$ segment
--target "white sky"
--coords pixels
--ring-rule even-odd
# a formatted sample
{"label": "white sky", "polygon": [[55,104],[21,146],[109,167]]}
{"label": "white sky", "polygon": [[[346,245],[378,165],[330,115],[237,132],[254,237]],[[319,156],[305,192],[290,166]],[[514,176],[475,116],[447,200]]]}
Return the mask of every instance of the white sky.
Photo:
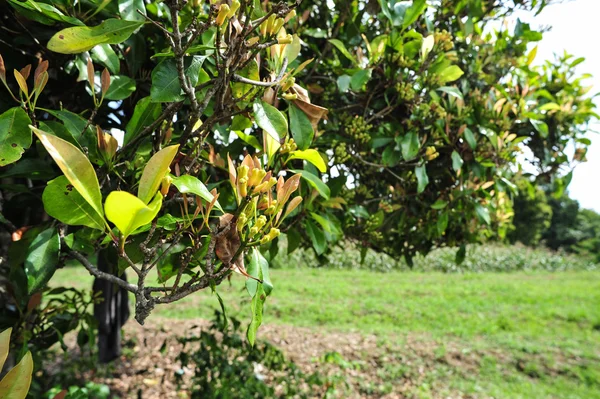
{"label": "white sky", "polygon": [[[575,0],[549,6],[539,15],[534,17],[533,13],[521,13],[516,16],[526,23],[530,23],[533,30],[541,26],[552,26],[552,30],[544,34],[544,38],[539,44],[535,64],[539,64],[548,59],[552,59],[555,52],[561,54],[565,50],[576,57],[585,57],[586,61],[576,67],[578,74],[591,73],[594,77],[585,81],[586,85],[594,85],[591,94],[600,92],[600,0]],[[568,189],[570,196],[580,202],[581,207],[592,209],[600,213],[600,135],[591,132],[587,135],[593,142],[587,153],[588,162],[578,165],[575,170],[572,181]],[[600,132],[600,123],[596,123],[592,128]],[[597,97],[596,104],[600,109],[600,102]]]}

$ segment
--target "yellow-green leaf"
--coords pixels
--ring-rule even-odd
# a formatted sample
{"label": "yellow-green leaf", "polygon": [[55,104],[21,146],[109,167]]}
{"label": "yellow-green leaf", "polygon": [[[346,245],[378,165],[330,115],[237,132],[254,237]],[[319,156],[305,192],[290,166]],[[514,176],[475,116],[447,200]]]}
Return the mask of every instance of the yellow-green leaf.
{"label": "yellow-green leaf", "polygon": [[113,191],[107,197],[105,203],[105,210],[107,219],[115,225],[124,237],[127,237],[139,228],[151,222],[156,216],[160,210],[162,205],[162,193],[156,193],[153,200],[147,205],[134,195],[124,191]]}
{"label": "yellow-green leaf", "polygon": [[10,337],[12,332],[12,327],[5,330],[1,333],[0,334],[0,370],[2,370],[4,363],[5,362],[9,352]]}
{"label": "yellow-green leaf", "polygon": [[4,399],[25,399],[27,395],[31,383],[33,368],[33,362],[31,352],[28,351],[19,363],[12,369],[8,373],[0,382],[0,397]]}
{"label": "yellow-green leaf", "polygon": [[288,160],[297,159],[302,159],[307,161],[311,163],[318,168],[320,172],[324,173],[328,169],[323,159],[317,150],[313,149],[309,149],[307,150],[299,150],[290,152],[290,156]]}
{"label": "yellow-green leaf", "polygon": [[168,172],[170,168],[170,165],[177,153],[179,145],[172,145],[165,148],[158,152],[150,159],[143,172],[138,189],[138,197],[145,205],[153,198],[159,187],[162,180]]}
{"label": "yellow-green leaf", "polygon": [[104,215],[102,204],[102,198],[98,180],[93,167],[88,158],[76,147],[70,143],[56,136],[45,132],[30,125],[31,129],[36,135],[72,185],[86,201],[100,216]]}
{"label": "yellow-green leaf", "polygon": [[131,34],[143,24],[143,22],[135,21],[128,21],[116,19],[107,19],[100,24],[94,27],[80,26],[63,29],[55,34],[50,40],[47,45],[48,49],[55,52],[65,54],[72,54],[81,53],[90,50],[96,45],[105,43],[110,44],[117,44],[127,40]]}

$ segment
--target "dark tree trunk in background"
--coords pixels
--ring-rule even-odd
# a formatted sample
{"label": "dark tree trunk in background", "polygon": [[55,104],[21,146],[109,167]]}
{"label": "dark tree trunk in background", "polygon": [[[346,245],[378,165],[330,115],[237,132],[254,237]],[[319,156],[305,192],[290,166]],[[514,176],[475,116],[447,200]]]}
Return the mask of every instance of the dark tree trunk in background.
{"label": "dark tree trunk in background", "polygon": [[[102,363],[107,363],[119,357],[121,353],[121,328],[130,316],[128,298],[128,292],[124,289],[108,281],[96,278],[93,285],[93,294],[100,293],[100,297],[102,301],[94,306],[94,315],[98,323],[98,349],[99,361]],[[116,275],[118,272],[117,262],[112,262],[107,253],[101,251],[98,255],[98,270]],[[125,272],[122,277],[126,281]]]}

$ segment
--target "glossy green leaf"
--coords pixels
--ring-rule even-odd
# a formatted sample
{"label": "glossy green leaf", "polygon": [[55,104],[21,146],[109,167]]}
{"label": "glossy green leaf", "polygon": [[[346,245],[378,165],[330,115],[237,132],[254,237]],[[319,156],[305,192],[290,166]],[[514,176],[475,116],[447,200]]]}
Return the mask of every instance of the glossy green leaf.
{"label": "glossy green leaf", "polygon": [[29,126],[33,131],[70,182],[80,194],[100,216],[103,216],[102,198],[98,181],[95,171],[89,160],[78,148],[64,140],[40,130],[32,126]]}
{"label": "glossy green leaf", "polygon": [[43,288],[50,279],[54,273],[58,264],[60,248],[60,240],[55,228],[49,228],[37,235],[29,247],[24,267],[28,283],[28,293],[31,294],[38,291]]}
{"label": "glossy green leaf", "polygon": [[463,100],[464,99],[462,93],[455,87],[446,86],[436,89],[445,93],[446,93],[451,96],[455,97],[461,100]]}
{"label": "glossy green leaf", "polygon": [[435,203],[431,205],[431,208],[434,209],[439,210],[445,208],[448,204],[448,202],[441,199],[438,199]]}
{"label": "glossy green leaf", "polygon": [[122,100],[128,98],[136,89],[136,81],[126,76],[117,75],[115,76],[111,76],[111,83],[109,88],[106,94],[105,93],[105,98],[109,100]]}
{"label": "glossy green leaf", "polygon": [[311,163],[318,168],[320,172],[324,173],[327,169],[327,165],[318,151],[314,149],[308,149],[306,150],[298,150],[290,152],[290,156],[287,160],[300,159],[305,160]]}
{"label": "glossy green leaf", "polygon": [[429,180],[426,169],[426,165],[422,164],[424,165],[416,166],[415,169],[415,173],[417,178],[418,184],[417,192],[422,193],[425,189],[429,182]]}
{"label": "glossy green leaf", "polygon": [[383,14],[389,19],[393,26],[402,26],[407,9],[410,7],[411,3],[410,1],[386,0],[379,0]]}
{"label": "glossy green leaf", "polygon": [[239,138],[256,149],[260,151],[262,150],[262,146],[257,138],[251,135],[250,135],[238,130],[237,130],[235,131],[234,131]]}
{"label": "glossy green leaf", "polygon": [[464,132],[464,137],[470,148],[474,150],[476,148],[477,144],[476,138],[475,137],[472,131],[467,127]]}
{"label": "glossy green leaf", "polygon": [[94,27],[81,26],[68,28],[62,30],[56,33],[50,40],[47,46],[49,50],[59,53],[66,54],[75,54],[90,50],[96,45],[105,43],[110,44],[118,44],[124,41],[137,29],[144,24],[141,22],[128,21],[117,19],[106,19],[101,24]]}
{"label": "glossy green leaf", "polygon": [[263,310],[264,303],[266,299],[266,294],[262,284],[259,284],[257,291],[252,300],[251,305],[252,318],[247,331],[247,338],[249,342],[252,347],[254,345],[258,328],[262,324]]}
{"label": "glossy green leaf", "polygon": [[460,78],[464,73],[459,67],[455,65],[450,65],[452,66],[447,67],[437,74],[439,81],[442,84],[454,81]]}
{"label": "glossy green leaf", "polygon": [[[175,59],[166,59],[156,66],[152,72],[152,84],[150,92],[150,96],[153,102],[167,102],[182,101],[184,97],[179,79],[176,63]],[[193,88],[198,82],[199,74],[204,60],[208,57],[204,56],[185,57],[185,76]]]}
{"label": "glossy green leaf", "polygon": [[50,4],[31,0],[21,1],[23,0],[9,0],[8,2],[21,14],[25,16],[29,19],[31,19],[47,25],[51,25],[55,23],[55,21],[80,26],[85,25],[79,19],[72,17],[66,15],[58,9]]}
{"label": "glossy green leaf", "polygon": [[543,105],[538,108],[539,111],[557,111],[561,109],[559,104],[552,102],[551,102]]}
{"label": "glossy green leaf", "polygon": [[452,166],[455,171],[457,171],[461,169],[464,162],[460,155],[455,151],[453,151],[451,155],[452,162]]}
{"label": "glossy green leaf", "polygon": [[156,194],[163,179],[170,170],[170,165],[178,152],[179,144],[170,146],[164,148],[152,156],[145,167],[139,182],[138,191],[138,198],[140,198],[144,204],[147,204]]}
{"label": "glossy green leaf", "polygon": [[[172,183],[178,190],[181,193],[187,194],[188,193],[194,194],[200,197],[206,201],[210,203],[214,198],[206,186],[197,178],[193,176],[189,175],[185,175],[178,177],[173,177]],[[222,208],[218,201],[216,201],[214,206],[218,209],[223,212]]]}
{"label": "glossy green leaf", "polygon": [[305,150],[309,148],[314,138],[314,129],[309,119],[306,114],[294,105],[291,103],[288,109],[290,126],[290,130],[293,138],[298,147],[299,150]]}
{"label": "glossy green leaf", "polygon": [[401,150],[404,161],[410,161],[414,159],[417,155],[419,151],[420,147],[419,139],[418,135],[414,132],[410,132],[403,136],[400,143],[401,145]]}
{"label": "glossy green leaf", "polygon": [[386,147],[382,153],[382,159],[383,165],[388,167],[392,167],[398,164],[401,159],[402,159],[401,152],[396,150],[396,146],[394,142]]}
{"label": "glossy green leaf", "polygon": [[109,44],[101,44],[94,47],[91,51],[91,56],[94,61],[104,66],[113,74],[120,74],[120,61],[117,55]]}
{"label": "glossy green leaf", "polygon": [[132,234],[136,230],[141,227],[152,222],[160,210],[162,205],[162,194],[158,191],[152,201],[147,205],[138,198],[128,192],[122,191],[113,191],[107,197],[105,203],[105,211],[107,219],[114,224],[125,238]]}
{"label": "glossy green leaf", "polygon": [[28,351],[17,365],[8,372],[0,382],[0,397],[4,399],[26,399],[31,383],[33,371],[33,359],[30,351]]}
{"label": "glossy green leaf", "polygon": [[[269,264],[257,247],[253,247],[250,253],[250,261],[246,270],[249,275],[263,281],[263,289],[267,297],[272,292],[273,286],[269,276]],[[258,285],[261,285],[257,280],[248,278],[246,281],[246,288],[251,297],[255,296],[258,290]]]}
{"label": "glossy green leaf", "polygon": [[267,103],[261,100],[254,103],[253,108],[255,121],[257,125],[278,141],[281,139],[285,138],[288,132],[288,124],[285,117],[278,109]]}
{"label": "glossy green leaf", "polygon": [[130,21],[138,21],[142,22],[145,20],[143,15],[146,15],[146,11],[145,7],[144,0],[118,0],[119,13],[122,19]]}
{"label": "glossy green leaf", "polygon": [[143,97],[136,105],[132,116],[126,126],[124,140],[124,146],[137,137],[140,132],[148,126],[152,124],[156,119],[158,119],[162,111],[161,105],[158,103],[153,103],[150,97]]}
{"label": "glossy green leaf", "polygon": [[371,78],[372,73],[372,69],[368,68],[369,69],[362,69],[353,74],[350,80],[350,87],[355,91],[360,91],[366,84]]}
{"label": "glossy green leaf", "polygon": [[311,173],[305,170],[290,170],[294,173],[301,174],[301,177],[306,180],[307,183],[312,187],[317,190],[320,195],[326,199],[330,199],[330,190],[328,186],[318,177]]}
{"label": "glossy green leaf", "polygon": [[0,115],[0,166],[4,166],[14,162],[20,159],[25,149],[29,148],[32,142],[32,135],[28,126],[32,123],[26,112],[21,107],[15,107],[8,110]]}
{"label": "glossy green leaf", "polygon": [[476,204],[475,206],[475,210],[478,217],[482,222],[484,222],[489,225],[491,224],[491,219],[488,208],[483,206],[480,204]]}
{"label": "glossy green leaf", "polygon": [[336,83],[337,81],[338,90],[342,93],[344,93],[348,91],[350,87],[351,81],[351,76],[347,75],[342,75],[338,77]]}
{"label": "glossy green leaf", "polygon": [[311,240],[313,247],[318,255],[322,255],[325,252],[327,244],[325,237],[324,231],[320,228],[313,222],[307,218],[305,225],[306,231]]}
{"label": "glossy green leaf", "polygon": [[414,23],[425,10],[427,7],[426,0],[413,0],[412,4],[406,11],[403,18],[402,27],[405,29],[410,25]]}
{"label": "glossy green leaf", "polygon": [[52,217],[66,224],[76,226],[81,225],[104,231],[104,220],[79,193],[64,175],[59,177],[49,182],[42,195],[42,199],[46,213]]}
{"label": "glossy green leaf", "polygon": [[330,39],[329,42],[337,48],[340,52],[341,53],[354,64],[358,64],[355,58],[346,48],[343,42],[337,39]]}
{"label": "glossy green leaf", "polygon": [[[260,81],[260,76],[258,63],[254,59],[248,63],[248,65],[241,69],[237,74],[241,76],[251,80]],[[249,92],[255,88],[255,86],[248,84],[237,82],[231,84],[232,93],[235,98],[240,98],[245,96]]]}

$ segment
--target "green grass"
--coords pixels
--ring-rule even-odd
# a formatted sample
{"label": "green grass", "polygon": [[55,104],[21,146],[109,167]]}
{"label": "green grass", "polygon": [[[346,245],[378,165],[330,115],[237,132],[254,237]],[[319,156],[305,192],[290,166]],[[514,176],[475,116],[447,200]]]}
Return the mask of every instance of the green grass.
{"label": "green grass", "polygon": [[[415,339],[436,346],[433,371],[429,372],[416,392],[415,397],[438,397],[458,391],[478,397],[521,398],[600,398],[600,273],[593,271],[488,273],[392,272],[384,273],[362,270],[343,270],[298,268],[272,270],[271,276],[275,289],[267,301],[263,323],[282,324],[314,328],[321,331],[373,333],[389,351],[391,360],[382,364],[381,373],[391,384],[398,375],[414,372],[414,367],[405,366],[407,342]],[[157,307],[152,315],[172,319],[210,318],[219,305],[216,297],[207,291],[170,305]],[[250,309],[242,277],[234,275],[231,284],[225,283],[217,288],[224,300],[229,314],[247,322],[250,318]],[[477,355],[476,371],[464,372],[442,361],[447,346],[460,348],[461,353]],[[83,268],[69,268],[58,271],[52,281],[53,285],[90,287],[92,281]]]}

